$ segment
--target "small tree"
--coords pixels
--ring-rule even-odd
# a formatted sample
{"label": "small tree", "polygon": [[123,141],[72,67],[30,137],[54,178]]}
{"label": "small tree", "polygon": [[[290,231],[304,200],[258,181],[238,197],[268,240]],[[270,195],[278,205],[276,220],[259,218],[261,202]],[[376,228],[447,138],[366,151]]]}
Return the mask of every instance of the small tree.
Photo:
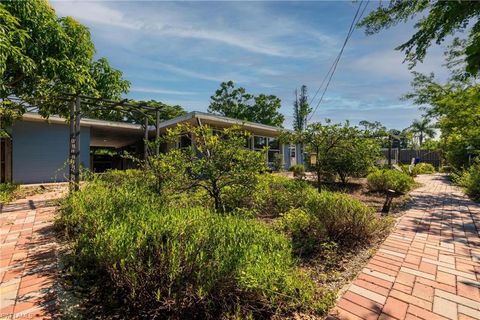
{"label": "small tree", "polygon": [[295,91],[294,112],[294,121],[293,126],[295,130],[300,132],[304,131],[307,125],[307,119],[308,115],[312,112],[312,108],[309,106],[308,102],[307,87],[304,85],[302,85],[299,96],[296,89]]}
{"label": "small tree", "polygon": [[[215,204],[215,210],[219,212],[225,212],[222,196],[225,189],[231,187],[252,188],[256,183],[258,173],[266,170],[265,153],[250,150],[245,147],[250,134],[237,126],[217,131],[212,130],[212,128],[203,125],[195,127],[188,125],[180,125],[173,129],[168,131],[167,137],[170,141],[178,138],[179,134],[186,134],[193,138],[193,145],[183,150],[174,150],[161,157],[155,166],[159,167],[158,172],[170,179],[180,178],[184,188],[204,188],[213,199]],[[167,156],[171,152],[181,153],[177,156]],[[171,174],[176,171],[180,175],[176,177]],[[161,160],[167,160],[175,163],[167,163]],[[174,164],[180,160],[181,164]]]}
{"label": "small tree", "polygon": [[331,124],[329,119],[325,124],[315,123],[308,125],[304,132],[298,132],[290,135],[290,140],[295,140],[304,144],[308,153],[313,159],[313,164],[317,177],[317,186],[319,193],[321,190],[322,177],[326,174],[332,174],[339,175],[342,182],[346,183],[348,177],[353,176],[363,175],[374,162],[377,158],[379,154],[379,149],[378,145],[373,139],[365,137],[362,132],[356,127],[351,127],[348,122],[341,124]]}

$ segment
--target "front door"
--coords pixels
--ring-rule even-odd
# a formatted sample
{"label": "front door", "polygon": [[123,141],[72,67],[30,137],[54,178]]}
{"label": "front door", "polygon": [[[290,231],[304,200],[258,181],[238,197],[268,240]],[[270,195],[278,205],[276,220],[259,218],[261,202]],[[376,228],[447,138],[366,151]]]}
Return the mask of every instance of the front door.
{"label": "front door", "polygon": [[289,149],[290,159],[290,165],[292,166],[297,164],[296,157],[296,146],[294,145],[290,145]]}

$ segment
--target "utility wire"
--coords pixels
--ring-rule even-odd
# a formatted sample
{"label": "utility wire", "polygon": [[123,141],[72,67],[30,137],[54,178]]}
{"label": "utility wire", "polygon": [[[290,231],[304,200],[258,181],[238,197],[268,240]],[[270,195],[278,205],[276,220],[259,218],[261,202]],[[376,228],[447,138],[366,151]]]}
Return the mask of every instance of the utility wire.
{"label": "utility wire", "polygon": [[309,121],[313,117],[323,99],[332,79],[345,48],[355,29],[358,22],[362,17],[369,3],[369,0],[365,2],[363,9],[361,9],[364,2],[363,0],[360,3],[354,16],[346,37],[339,53],[335,59],[332,65],[322,81],[321,85],[317,90],[313,98],[311,99],[310,104],[312,103],[318,94],[328,77],[328,80],[318,102],[315,108],[311,114],[308,119]]}

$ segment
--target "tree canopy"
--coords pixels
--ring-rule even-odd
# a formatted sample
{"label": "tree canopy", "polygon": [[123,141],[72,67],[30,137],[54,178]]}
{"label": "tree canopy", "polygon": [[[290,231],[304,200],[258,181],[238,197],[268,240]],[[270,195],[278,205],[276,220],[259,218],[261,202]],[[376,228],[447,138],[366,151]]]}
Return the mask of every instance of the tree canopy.
{"label": "tree canopy", "polygon": [[284,120],[284,116],[278,111],[281,106],[281,100],[277,97],[273,95],[269,95],[261,94],[257,96],[247,93],[245,88],[241,87],[236,88],[233,81],[221,82],[220,87],[211,98],[211,103],[208,108],[208,112],[242,120],[255,122],[275,126],[282,127]]}
{"label": "tree canopy", "polygon": [[37,106],[42,117],[52,114],[66,115],[68,111],[68,105],[58,100],[58,95],[64,93],[82,94],[114,99],[119,99],[123,93],[128,92],[129,82],[123,79],[122,72],[112,67],[106,58],[94,60],[95,49],[88,28],[84,26],[71,17],[57,17],[56,13],[46,0],[27,0],[25,1],[0,1],[0,103],[3,108],[2,114],[4,118],[23,113],[26,106]]}
{"label": "tree canopy", "polygon": [[[429,47],[434,43],[440,44],[449,37],[466,31],[467,37],[461,44],[460,54],[465,55],[466,70],[469,74],[476,75],[480,67],[480,22],[478,18],[480,13],[480,1],[451,1],[429,0],[413,0],[409,1],[397,0],[390,0],[386,6],[382,1],[377,9],[373,11],[360,22],[358,26],[365,27],[366,34],[374,34],[383,29],[387,29],[401,22],[406,22],[412,19],[417,19],[415,26],[416,31],[410,39],[396,48],[404,52],[411,68],[418,62],[422,62],[426,55]],[[454,42],[460,44],[457,37]]]}

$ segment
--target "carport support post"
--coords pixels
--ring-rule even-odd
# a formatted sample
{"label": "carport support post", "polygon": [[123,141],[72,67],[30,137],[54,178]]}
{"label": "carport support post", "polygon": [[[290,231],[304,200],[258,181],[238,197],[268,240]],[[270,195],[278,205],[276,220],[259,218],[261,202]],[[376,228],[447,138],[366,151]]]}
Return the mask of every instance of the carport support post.
{"label": "carport support post", "polygon": [[75,182],[74,186],[74,190],[77,191],[79,190],[80,176],[80,133],[81,129],[80,125],[81,117],[80,107],[81,105],[81,101],[79,96],[77,96],[75,102],[75,163],[74,182]]}
{"label": "carport support post", "polygon": [[69,120],[70,133],[69,146],[69,159],[68,163],[69,169],[69,187],[70,191],[73,191],[74,183],[74,172],[75,150],[75,137],[76,139],[75,130],[75,100],[70,101]]}
{"label": "carport support post", "polygon": [[149,117],[145,116],[145,127],[144,144],[144,160],[147,160],[148,154],[148,118]]}
{"label": "carport support post", "polygon": [[160,151],[159,136],[160,138],[160,114],[159,110],[156,110],[156,155],[159,155]]}

